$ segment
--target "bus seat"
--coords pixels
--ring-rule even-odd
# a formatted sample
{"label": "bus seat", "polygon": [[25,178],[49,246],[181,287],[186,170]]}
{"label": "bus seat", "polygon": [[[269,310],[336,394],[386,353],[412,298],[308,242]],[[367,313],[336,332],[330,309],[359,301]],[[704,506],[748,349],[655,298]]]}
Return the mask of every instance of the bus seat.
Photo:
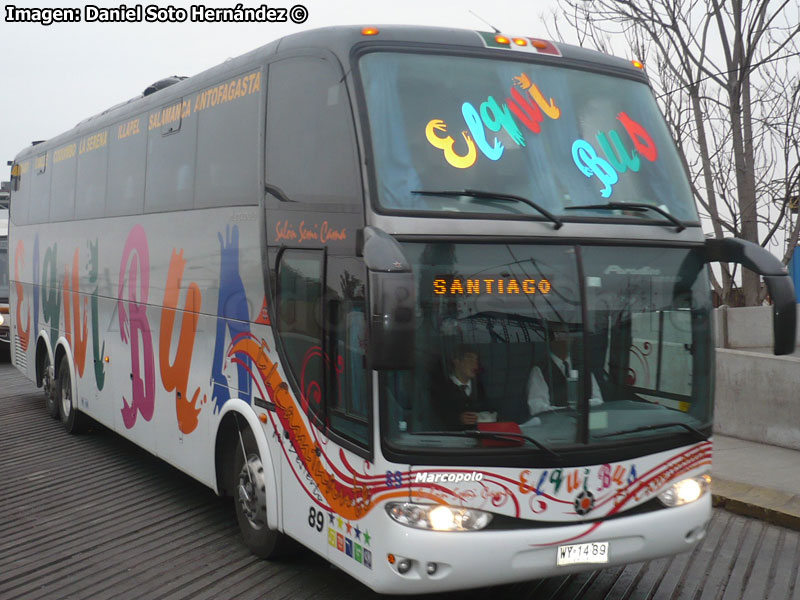
{"label": "bus seat", "polygon": [[487,378],[482,381],[490,408],[498,412],[498,420],[523,421],[528,417],[526,394],[527,381],[534,362],[534,344],[530,342],[521,342],[505,344],[501,343],[482,346],[480,358],[483,373],[492,373],[491,380]]}

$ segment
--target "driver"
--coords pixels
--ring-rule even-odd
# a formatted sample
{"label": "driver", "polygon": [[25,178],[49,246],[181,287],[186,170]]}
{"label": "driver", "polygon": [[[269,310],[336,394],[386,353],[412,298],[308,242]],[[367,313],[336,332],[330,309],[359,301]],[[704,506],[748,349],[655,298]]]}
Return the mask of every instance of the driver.
{"label": "driver", "polygon": [[[578,402],[578,397],[569,397],[569,382],[574,381],[577,385],[578,377],[578,371],[579,351],[571,341],[569,333],[565,331],[550,330],[549,357],[540,365],[534,365],[529,375],[526,387],[527,401],[531,416],[556,408],[574,406]],[[596,406],[603,403],[601,391],[594,373],[591,373],[592,392],[589,401],[589,406]]]}
{"label": "driver", "polygon": [[476,377],[479,369],[478,351],[472,346],[461,344],[456,347],[452,358],[449,372],[440,374],[433,382],[431,392],[431,404],[439,428],[450,431],[457,430],[474,429],[478,421],[478,413],[485,401],[483,389]]}

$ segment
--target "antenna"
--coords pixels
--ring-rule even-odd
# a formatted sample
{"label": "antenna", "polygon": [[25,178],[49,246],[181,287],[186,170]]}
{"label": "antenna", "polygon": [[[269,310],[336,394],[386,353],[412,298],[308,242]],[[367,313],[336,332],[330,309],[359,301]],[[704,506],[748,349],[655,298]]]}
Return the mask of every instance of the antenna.
{"label": "antenna", "polygon": [[470,9],[467,11],[469,12],[474,16],[480,20],[493,29],[493,30],[496,34],[500,34],[502,32],[490,23],[478,15],[473,11]]}

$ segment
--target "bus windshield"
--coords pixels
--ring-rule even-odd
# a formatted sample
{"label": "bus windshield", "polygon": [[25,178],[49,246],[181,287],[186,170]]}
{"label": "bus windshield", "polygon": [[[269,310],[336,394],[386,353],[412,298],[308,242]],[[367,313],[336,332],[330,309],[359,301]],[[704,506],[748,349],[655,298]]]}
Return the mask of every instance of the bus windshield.
{"label": "bus windshield", "polygon": [[[532,203],[557,216],[608,219],[665,219],[646,207],[651,205],[686,224],[699,222],[685,171],[651,91],[645,83],[617,76],[535,63],[461,56],[376,52],[361,57],[360,70],[364,86],[376,175],[378,203],[383,210],[399,212],[436,212],[443,216],[482,217],[492,214],[513,218],[544,218]],[[616,203],[645,204],[637,210],[616,207]],[[615,204],[612,209],[597,206]]]}
{"label": "bus windshield", "polygon": [[385,373],[380,379],[387,438],[392,445],[420,450],[427,447],[484,449],[489,452],[502,444],[468,432],[511,432],[517,437],[505,444],[520,445],[522,450],[555,450],[595,443],[637,443],[643,440],[689,432],[701,437],[711,422],[712,381],[709,377],[712,361],[709,290],[702,255],[695,249],[577,245],[479,244],[434,242],[404,244],[403,248],[415,272],[417,328],[414,369]]}

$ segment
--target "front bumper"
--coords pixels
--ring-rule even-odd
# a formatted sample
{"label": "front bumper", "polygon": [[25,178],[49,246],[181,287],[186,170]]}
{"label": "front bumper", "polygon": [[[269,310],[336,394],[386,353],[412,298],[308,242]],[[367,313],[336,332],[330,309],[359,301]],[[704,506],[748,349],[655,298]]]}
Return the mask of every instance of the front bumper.
{"label": "front bumper", "polygon": [[[688,505],[608,520],[593,529],[591,523],[519,530],[487,530],[475,532],[434,532],[414,529],[397,524],[387,518],[387,533],[384,553],[373,557],[373,579],[369,583],[375,591],[408,594],[454,590],[517,582],[644,561],[689,551],[704,538],[711,518],[711,494],[707,493],[704,497]],[[609,563],[556,567],[558,545],[609,541]],[[411,560],[411,567],[405,575],[398,572],[397,565],[403,558]],[[436,563],[435,573],[431,575],[427,570],[428,563]],[[394,566],[387,561],[387,553],[394,554],[396,561]]]}

